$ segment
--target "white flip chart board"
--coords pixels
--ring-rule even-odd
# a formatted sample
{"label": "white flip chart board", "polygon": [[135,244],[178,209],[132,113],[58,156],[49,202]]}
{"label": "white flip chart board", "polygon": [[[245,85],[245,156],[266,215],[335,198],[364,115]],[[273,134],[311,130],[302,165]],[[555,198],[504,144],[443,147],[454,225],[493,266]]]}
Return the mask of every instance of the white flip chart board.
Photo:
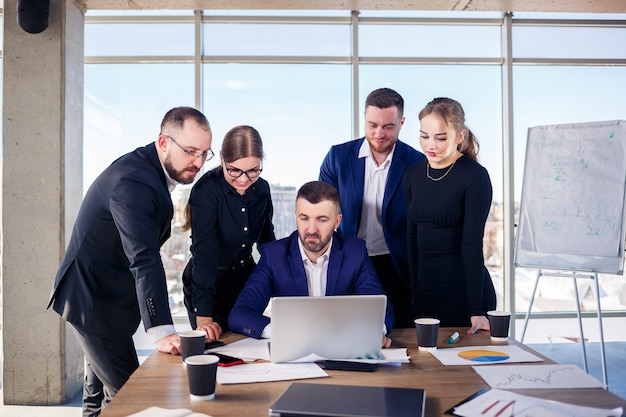
{"label": "white flip chart board", "polygon": [[624,213],[626,189],[626,121],[606,121],[598,122],[529,127],[515,255],[515,265],[520,266],[623,274],[625,230]]}

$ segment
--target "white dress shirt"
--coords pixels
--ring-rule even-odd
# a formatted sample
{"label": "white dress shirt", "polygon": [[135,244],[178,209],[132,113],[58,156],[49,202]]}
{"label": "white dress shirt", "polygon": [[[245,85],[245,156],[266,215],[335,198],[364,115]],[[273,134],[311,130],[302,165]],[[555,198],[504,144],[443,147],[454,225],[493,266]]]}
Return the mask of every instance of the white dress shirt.
{"label": "white dress shirt", "polygon": [[366,247],[370,256],[389,254],[389,250],[384,236],[382,224],[382,208],[385,188],[392,159],[395,149],[395,145],[383,163],[378,165],[372,155],[369,143],[364,140],[359,152],[359,158],[365,158],[364,189],[360,223],[357,236],[366,241]]}
{"label": "white dress shirt", "polygon": [[315,263],[310,260],[306,254],[302,242],[298,240],[301,255],[307,278],[308,290],[309,296],[325,296],[326,290],[329,253],[332,246],[332,236],[326,252],[317,258]]}

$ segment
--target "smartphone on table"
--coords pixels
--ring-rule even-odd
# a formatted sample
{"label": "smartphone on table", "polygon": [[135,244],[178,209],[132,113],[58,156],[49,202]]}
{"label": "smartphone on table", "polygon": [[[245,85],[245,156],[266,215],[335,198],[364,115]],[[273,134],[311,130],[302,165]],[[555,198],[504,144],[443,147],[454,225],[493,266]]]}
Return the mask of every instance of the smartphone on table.
{"label": "smartphone on table", "polygon": [[225,342],[218,340],[213,340],[211,341],[205,342],[205,350],[206,350],[218,347],[226,345],[225,344]]}
{"label": "smartphone on table", "polygon": [[216,356],[219,358],[218,365],[218,366],[227,367],[242,364],[245,362],[242,359],[235,357],[216,352],[208,352],[208,354]]}

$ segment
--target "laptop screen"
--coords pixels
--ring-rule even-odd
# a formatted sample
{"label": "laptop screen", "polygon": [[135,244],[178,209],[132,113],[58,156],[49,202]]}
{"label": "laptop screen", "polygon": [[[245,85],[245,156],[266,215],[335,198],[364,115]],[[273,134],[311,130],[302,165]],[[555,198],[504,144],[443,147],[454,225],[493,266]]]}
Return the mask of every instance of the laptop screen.
{"label": "laptop screen", "polygon": [[323,359],[379,359],[383,357],[381,351],[386,303],[386,295],[348,295],[347,296],[299,297],[273,297],[271,307],[271,328],[270,357],[272,362],[288,362],[302,359],[312,361]]}

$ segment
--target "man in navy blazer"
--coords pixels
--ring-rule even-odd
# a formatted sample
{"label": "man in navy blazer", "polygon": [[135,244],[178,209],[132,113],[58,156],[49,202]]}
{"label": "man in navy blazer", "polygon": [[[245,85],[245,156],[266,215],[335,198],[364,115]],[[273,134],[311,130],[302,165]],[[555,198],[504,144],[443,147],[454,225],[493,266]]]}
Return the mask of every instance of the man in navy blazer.
{"label": "man in navy blazer", "polygon": [[369,93],[365,103],[365,137],[333,146],[325,157],[320,169],[319,179],[336,187],[339,191],[343,220],[338,232],[346,235],[360,237],[366,241],[367,249],[389,301],[394,309],[397,327],[413,327],[407,253],[407,239],[406,204],[402,187],[402,178],[407,168],[426,156],[397,139],[404,120],[404,102],[401,95],[389,88],[381,88]]}
{"label": "man in navy blazer", "polygon": [[[359,294],[363,295],[384,294],[383,290],[366,251],[365,242],[361,239],[340,235],[335,232],[341,221],[339,210],[339,197],[336,189],[328,184],[320,181],[313,181],[301,186],[296,198],[296,216],[297,230],[288,237],[261,246],[261,258],[239,296],[229,317],[229,325],[232,331],[256,338],[271,336],[270,318],[262,315],[271,298],[277,296],[326,296]],[[385,322],[387,330],[391,330],[393,326],[393,312],[388,304]],[[392,341],[383,335],[383,347],[389,347]]]}
{"label": "man in navy blazer", "polygon": [[173,209],[170,193],[177,183],[191,183],[207,159],[213,156],[211,149],[212,135],[208,121],[202,113],[190,107],[178,107],[167,112],[162,122],[160,134],[155,142],[125,155],[113,162],[92,184],[82,202],[66,252],[56,276],[48,305],[70,323],[84,351],[86,368],[83,397],[83,416],[97,416],[139,365],[132,337],[141,321],[160,351],[173,354],[180,354],[180,339],[174,328],[169,308],[166,278],[160,254],[160,246],[169,238]]}

